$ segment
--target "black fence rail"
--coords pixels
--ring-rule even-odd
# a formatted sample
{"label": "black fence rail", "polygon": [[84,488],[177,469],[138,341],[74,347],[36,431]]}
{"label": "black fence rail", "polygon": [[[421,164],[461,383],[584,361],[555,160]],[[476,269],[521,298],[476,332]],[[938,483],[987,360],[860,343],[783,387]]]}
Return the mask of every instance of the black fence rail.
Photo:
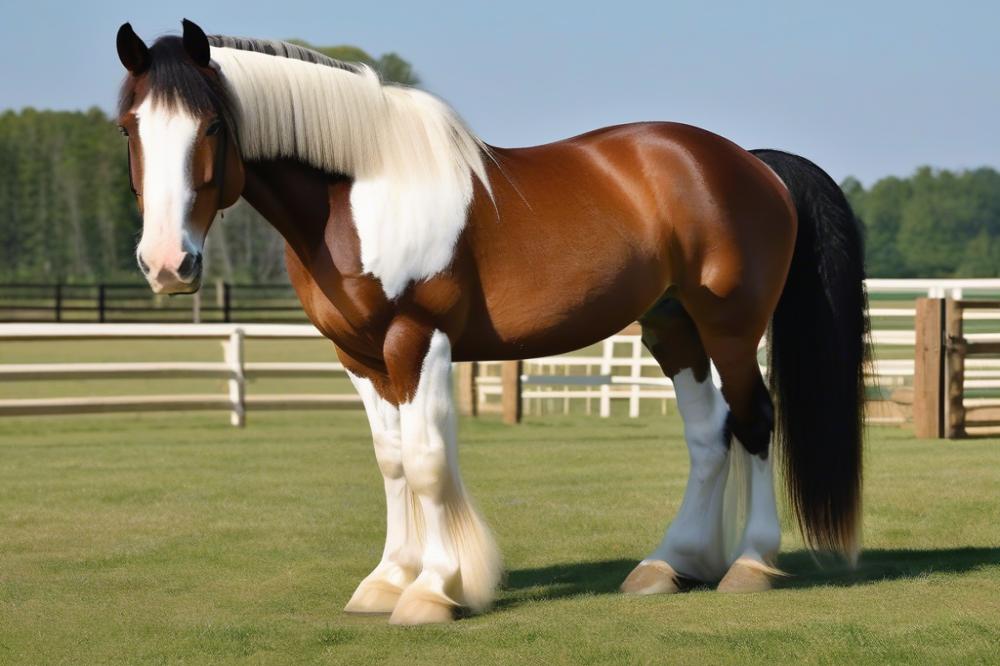
{"label": "black fence rail", "polygon": [[251,322],[300,323],[308,321],[290,284],[232,284],[221,281],[204,285],[199,293],[191,295],[159,296],[152,293],[147,285],[114,283],[86,284],[60,284],[16,283],[0,284],[0,322],[148,322],[171,323],[196,322]]}

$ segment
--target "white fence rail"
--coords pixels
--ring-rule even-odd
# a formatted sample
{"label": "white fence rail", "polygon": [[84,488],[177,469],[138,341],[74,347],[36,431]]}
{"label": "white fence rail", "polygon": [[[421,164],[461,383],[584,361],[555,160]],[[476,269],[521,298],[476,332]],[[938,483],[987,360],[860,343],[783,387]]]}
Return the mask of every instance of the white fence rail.
{"label": "white fence rail", "polygon": [[[59,414],[117,411],[228,410],[234,425],[244,424],[247,409],[360,408],[360,399],[353,394],[247,395],[246,380],[258,377],[333,377],[345,373],[340,363],[251,362],[244,358],[244,342],[248,339],[315,339],[323,337],[313,326],[297,324],[0,324],[0,341],[155,339],[187,339],[218,340],[224,348],[219,362],[70,363],[0,364],[0,381],[149,378],[217,378],[227,380],[226,394],[57,398],[0,400],[0,415]],[[527,360],[524,365],[522,397],[529,410],[543,401],[560,404],[568,412],[572,401],[583,400],[587,411],[609,416],[613,402],[626,402],[629,416],[638,416],[642,400],[668,401],[674,397],[672,383],[659,375],[656,362],[643,351],[639,335],[616,335],[602,342],[599,355],[564,355]],[[916,339],[911,326],[905,329],[874,330],[873,339],[877,350],[897,350],[876,359],[870,378],[883,386],[894,387],[909,383],[915,371],[911,350]],[[1000,280],[878,280],[868,280],[869,294],[900,294],[903,301],[917,295],[995,296],[1000,295]],[[966,387],[980,389],[1000,389],[1000,359],[969,359],[966,365]],[[499,364],[481,362],[475,382],[478,406],[485,411],[498,402],[501,391]],[[883,307],[873,298],[872,318],[879,320],[912,319],[915,313],[914,307]],[[966,313],[967,320],[1000,322],[1000,311],[977,310]],[[967,333],[967,340],[995,339],[990,333]]]}
{"label": "white fence rail", "polygon": [[0,364],[0,381],[151,378],[218,378],[227,380],[227,394],[113,396],[0,400],[0,415],[75,414],[109,412],[154,411],[227,410],[233,425],[243,426],[247,410],[313,409],[356,409],[361,407],[360,397],[353,394],[246,395],[246,380],[261,377],[332,377],[346,373],[341,363],[319,362],[247,362],[244,353],[245,339],[319,339],[323,336],[311,325],[260,324],[0,324],[0,341],[162,339],[217,340],[222,343],[223,360],[218,362],[50,363]]}

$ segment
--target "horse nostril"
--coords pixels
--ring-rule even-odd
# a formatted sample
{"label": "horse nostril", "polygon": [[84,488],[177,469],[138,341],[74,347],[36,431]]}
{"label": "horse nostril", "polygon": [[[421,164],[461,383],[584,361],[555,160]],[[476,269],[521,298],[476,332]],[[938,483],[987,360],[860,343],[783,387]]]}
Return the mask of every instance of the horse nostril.
{"label": "horse nostril", "polygon": [[150,271],[150,268],[140,255],[137,255],[137,260],[141,271],[144,275],[148,275]]}
{"label": "horse nostril", "polygon": [[192,281],[200,275],[202,264],[202,255],[199,253],[187,253],[177,269],[177,273],[180,278],[185,281]]}

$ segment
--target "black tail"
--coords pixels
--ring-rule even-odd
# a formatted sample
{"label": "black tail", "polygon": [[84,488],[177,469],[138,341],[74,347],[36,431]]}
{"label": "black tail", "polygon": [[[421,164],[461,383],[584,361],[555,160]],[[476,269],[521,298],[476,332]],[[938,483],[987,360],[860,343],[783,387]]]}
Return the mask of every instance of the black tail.
{"label": "black tail", "polygon": [[768,356],[770,386],[779,409],[775,443],[783,461],[788,494],[807,544],[814,548],[838,550],[853,558],[858,550],[861,515],[862,439],[864,412],[864,370],[869,356],[867,302],[864,285],[863,240],[860,226],[839,186],[822,169],[802,157],[774,150],[756,150],[751,152],[776,172],[789,189],[798,214],[798,231],[791,268],[771,324]]}

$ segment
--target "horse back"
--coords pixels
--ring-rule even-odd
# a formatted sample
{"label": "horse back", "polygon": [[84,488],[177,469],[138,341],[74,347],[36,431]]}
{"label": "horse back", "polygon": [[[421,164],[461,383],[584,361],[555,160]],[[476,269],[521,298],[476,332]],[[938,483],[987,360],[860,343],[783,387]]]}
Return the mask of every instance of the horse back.
{"label": "horse back", "polygon": [[736,289],[779,289],[787,270],[795,235],[795,211],[781,181],[762,162],[732,142],[710,132],[680,123],[642,123],[606,128],[547,145],[517,149],[496,149],[490,175],[493,196],[478,186],[458,251],[475,273],[467,281],[476,285],[463,335],[456,346],[457,355],[472,358],[509,358],[553,354],[588,345],[622,329],[649,309],[672,286],[681,294],[706,289],[723,297]]}

